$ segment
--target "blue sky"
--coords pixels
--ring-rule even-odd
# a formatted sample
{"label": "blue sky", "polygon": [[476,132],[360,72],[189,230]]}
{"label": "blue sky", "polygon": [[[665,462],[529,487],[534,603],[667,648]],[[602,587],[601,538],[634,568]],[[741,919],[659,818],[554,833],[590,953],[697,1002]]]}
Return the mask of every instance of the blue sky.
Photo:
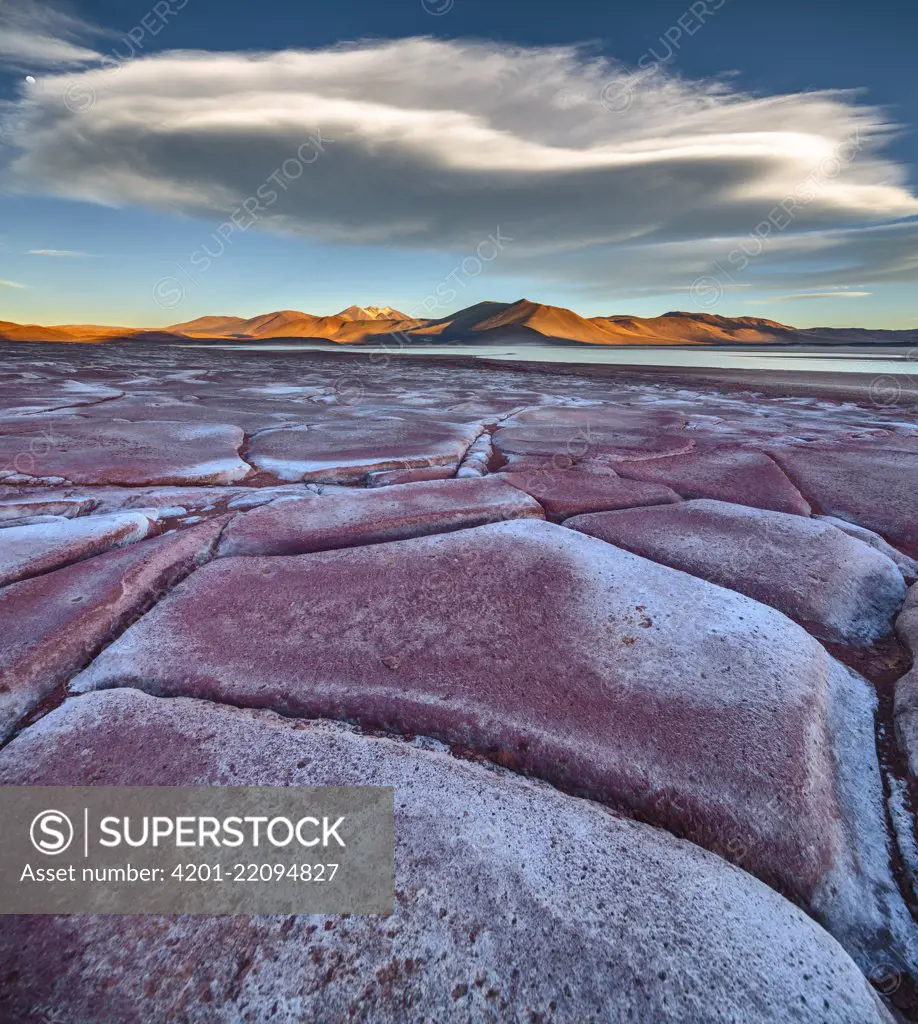
{"label": "blue sky", "polygon": [[130,0],[78,0],[66,6],[0,1],[0,320],[163,325],[210,313],[249,315],[283,307],[329,314],[356,301],[437,316],[483,299],[531,298],[596,315],[690,309],[809,325],[918,326],[918,82],[911,68],[918,17],[914,4],[884,0],[870,4],[736,0],[628,5],[595,0],[343,0],[332,3],[172,0],[164,6]]}

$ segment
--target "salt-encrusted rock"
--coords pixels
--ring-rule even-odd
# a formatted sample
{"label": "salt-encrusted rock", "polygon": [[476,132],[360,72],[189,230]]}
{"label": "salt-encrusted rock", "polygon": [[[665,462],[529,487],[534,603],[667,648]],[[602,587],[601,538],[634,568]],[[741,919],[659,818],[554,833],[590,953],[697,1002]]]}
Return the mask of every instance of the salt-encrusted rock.
{"label": "salt-encrusted rock", "polygon": [[808,516],[811,510],[808,503],[775,462],[762,453],[750,450],[726,448],[691,452],[666,458],[625,462],[616,465],[616,471],[627,478],[666,484],[686,499],[711,498],[771,510]]}
{"label": "salt-encrusted rock", "polygon": [[621,430],[611,427],[601,428],[585,424],[581,426],[520,426],[502,427],[493,434],[493,446],[504,456],[520,456],[578,460],[588,457],[602,456],[612,461],[624,461],[656,458],[692,451],[695,441],[677,433],[663,433]]}
{"label": "salt-encrusted rock", "polygon": [[893,619],[905,596],[905,583],[896,565],[883,554],[825,522],[710,500],[694,500],[672,505],[571,518],[564,525],[620,547],[739,592],[779,609],[821,638],[850,645],[867,645],[892,632]]}
{"label": "salt-encrusted rock", "polygon": [[160,381],[155,395],[149,393],[126,397],[81,411],[80,415],[93,419],[121,419],[135,421],[166,421],[188,423],[217,423],[235,425],[249,435],[260,430],[302,420],[308,407],[298,403],[240,396],[241,387],[234,387],[231,394],[212,400],[202,400],[196,395],[185,394],[181,388],[177,391]]}
{"label": "salt-encrusted rock", "polygon": [[366,481],[368,487],[381,487],[416,482],[449,479],[454,476],[454,469],[449,466],[421,466],[409,469],[396,469],[368,473]]}
{"label": "salt-encrusted rock", "polygon": [[424,482],[371,490],[357,489],[305,499],[283,499],[236,517],[221,537],[218,555],[295,554],[398,540],[478,526],[507,519],[545,517],[540,504],[499,478],[477,478],[444,482]]}
{"label": "salt-encrusted rock", "polygon": [[851,444],[791,446],[767,449],[819,512],[846,519],[880,534],[897,548],[914,557],[918,557],[918,453],[880,444]]}
{"label": "salt-encrusted rock", "polygon": [[0,409],[4,414],[25,415],[90,406],[101,401],[116,398],[121,394],[119,390],[99,384],[92,384],[82,380],[54,378],[56,374],[45,365],[45,373],[49,379],[42,381],[34,381],[35,374],[27,374],[33,380],[17,379],[11,374],[0,386]]}
{"label": "salt-encrusted rock", "polygon": [[70,419],[52,422],[42,434],[35,425],[29,431],[9,432],[12,428],[4,425],[0,438],[0,474],[0,479],[9,482],[43,481],[55,483],[141,485],[146,484],[226,484],[242,479],[251,469],[237,454],[245,435],[238,427],[215,424],[185,424],[165,421],[135,422]]}
{"label": "salt-encrusted rock", "polygon": [[314,1022],[365,1021],[627,1021],[722,1024],[886,1024],[892,1019],[843,949],[801,911],[749,875],[684,841],[520,777],[453,758],[440,749],[362,735],[329,723],[295,724],[274,715],[186,700],[164,701],[119,689],[67,702],[20,736],[0,756],[0,783],[7,785],[384,785],[396,787],[396,909],[391,917],[286,917],[22,916],[5,918],[0,940],[5,979],[0,992],[0,1012],[6,1020],[25,1020],[35,1007],[47,1006],[67,1021],[172,1020]]}
{"label": "salt-encrusted rock", "polygon": [[505,472],[498,475],[498,479],[505,480],[535,498],[555,521],[585,513],[666,503],[679,502],[681,498],[670,488],[660,484],[640,482],[621,478],[607,466],[602,472],[585,472],[576,468],[559,470],[544,466],[538,470],[527,472]]}
{"label": "salt-encrusted rock", "polygon": [[309,717],[343,718],[408,735],[432,736],[630,810],[729,858],[809,907],[863,964],[885,946],[908,948],[912,925],[890,874],[873,724],[875,699],[868,687],[790,620],[771,608],[562,527],[535,521],[502,523],[435,537],[302,556],[221,559],[199,570],[106,650],[71,685],[76,692],[130,685],[157,695],[200,697]]}
{"label": "salt-encrusted rock", "polygon": [[894,561],[908,583],[914,583],[918,578],[918,561],[906,555],[888,543],[881,537],[872,531],[840,518],[833,516],[816,516],[816,518],[830,524],[874,548]]}
{"label": "salt-encrusted rock", "polygon": [[0,531],[0,586],[56,569],[116,547],[124,546],[147,537],[154,528],[154,521],[141,511],[106,515],[94,515],[73,519],[59,517],[48,521],[8,527]]}
{"label": "salt-encrusted rock", "polygon": [[523,408],[505,419],[505,426],[533,428],[544,427],[562,427],[568,431],[581,430],[584,434],[602,431],[615,431],[680,432],[686,424],[686,418],[682,413],[659,403],[641,406],[627,403],[636,396],[634,391],[623,391],[617,395],[606,393],[603,401],[579,402],[575,405],[551,403]]}
{"label": "salt-encrusted rock", "polygon": [[37,515],[50,515],[70,518],[84,514],[94,509],[94,502],[88,497],[71,498],[61,497],[48,497],[42,488],[29,490],[18,488],[14,491],[8,488],[0,498],[0,522],[25,518]]}
{"label": "salt-encrusted rock", "polygon": [[[154,508],[166,512],[176,508],[188,513],[201,513],[252,508],[284,496],[308,497],[312,492],[302,484],[257,487],[247,486],[155,486],[130,487],[122,486],[37,487],[31,489],[31,494],[43,498],[48,507],[59,505],[66,510],[71,503],[79,507],[81,515],[87,512],[103,513]],[[0,521],[2,518],[4,496],[0,489]],[[21,508],[33,507],[23,499]]]}
{"label": "salt-encrusted rock", "polygon": [[0,650],[0,740],[5,739],[24,715],[87,664],[102,645],[210,555],[226,518],[105,553],[38,577],[12,584],[0,590],[0,634],[5,638]]}
{"label": "salt-encrusted rock", "polygon": [[896,734],[907,760],[910,773],[918,777],[918,583],[909,589],[906,601],[896,621],[896,633],[912,654],[915,664],[911,670],[897,682],[895,692],[895,722]]}
{"label": "salt-encrusted rock", "polygon": [[904,603],[896,622],[896,630],[899,636],[913,654],[918,658],[918,583],[908,590]]}
{"label": "salt-encrusted rock", "polygon": [[0,530],[40,524],[61,523],[65,523],[69,521],[66,516],[52,515],[35,515],[12,519],[0,520]]}
{"label": "salt-encrusted rock", "polygon": [[456,424],[419,416],[344,420],[262,431],[253,438],[247,450],[247,456],[253,465],[280,480],[310,480],[319,482],[340,483],[361,481],[371,472],[419,467],[445,466],[455,471],[463,454],[478,432],[478,424]]}
{"label": "salt-encrusted rock", "polygon": [[490,465],[495,458],[491,435],[485,430],[473,443],[468,449],[456,474],[460,478],[465,477],[484,476],[488,474]]}
{"label": "salt-encrusted rock", "polygon": [[918,669],[913,668],[895,684],[895,725],[896,735],[907,763],[909,774],[918,777]]}

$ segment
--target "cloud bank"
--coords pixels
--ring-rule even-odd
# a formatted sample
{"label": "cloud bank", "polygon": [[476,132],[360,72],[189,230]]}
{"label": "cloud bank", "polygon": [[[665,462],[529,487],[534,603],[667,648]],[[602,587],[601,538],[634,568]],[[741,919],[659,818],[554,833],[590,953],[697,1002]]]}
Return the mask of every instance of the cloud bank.
{"label": "cloud bank", "polygon": [[[759,97],[743,94],[720,82],[690,81],[656,72],[635,84],[628,70],[574,48],[511,48],[488,43],[417,38],[308,51],[257,53],[166,52],[125,62],[40,76],[7,113],[16,125],[6,187],[112,205],[138,205],[221,222],[249,200],[252,229],[301,235],[318,241],[464,253],[497,228],[514,240],[498,271],[571,279],[588,294],[685,289],[713,263],[728,267],[729,287],[847,287],[912,277],[918,264],[918,202],[908,188],[905,171],[882,155],[893,128],[882,111],[843,91]],[[318,136],[326,141],[316,159],[304,159],[303,143]],[[630,87],[628,109],[602,100]],[[297,177],[274,178],[270,176],[298,164]]]}

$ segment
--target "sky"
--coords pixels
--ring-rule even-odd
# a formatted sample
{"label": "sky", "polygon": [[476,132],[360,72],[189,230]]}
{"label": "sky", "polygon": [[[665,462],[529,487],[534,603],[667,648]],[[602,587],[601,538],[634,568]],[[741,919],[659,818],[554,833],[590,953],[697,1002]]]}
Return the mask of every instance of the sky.
{"label": "sky", "polygon": [[393,306],[410,315],[440,317],[478,301],[527,298],[595,316],[690,311],[766,318],[801,326],[918,327],[918,77],[913,73],[918,7],[908,0],[704,0],[634,4],[605,0],[275,0],[262,6],[247,0],[0,0],[0,321],[163,326],[210,314],[249,316],[283,308],[328,315],[352,304]]}

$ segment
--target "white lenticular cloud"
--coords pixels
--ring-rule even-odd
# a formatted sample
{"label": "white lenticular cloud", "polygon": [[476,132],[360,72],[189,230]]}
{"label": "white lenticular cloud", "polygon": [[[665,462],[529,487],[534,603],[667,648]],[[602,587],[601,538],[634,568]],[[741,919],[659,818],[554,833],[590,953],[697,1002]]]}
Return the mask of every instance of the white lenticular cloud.
{"label": "white lenticular cloud", "polygon": [[[271,230],[325,241],[459,252],[473,247],[497,226],[515,240],[499,271],[563,273],[566,260],[587,287],[602,285],[608,295],[617,288],[607,275],[622,269],[661,290],[687,284],[684,274],[701,273],[700,256],[727,253],[777,207],[785,212],[764,259],[795,252],[795,237],[810,253],[823,247],[870,279],[893,279],[915,263],[917,202],[900,167],[881,156],[892,127],[881,111],[842,91],[753,98],[720,83],[690,81],[658,73],[634,80],[627,70],[573,48],[507,48],[496,44],[419,38],[310,51],[263,53],[169,52],[94,69],[41,76],[12,109],[18,127],[7,186],[111,205],[134,204],[220,221],[254,196],[255,230]],[[889,265],[871,230],[905,220]],[[611,84],[631,87],[632,101],[624,111],[602,104]],[[297,150],[319,131],[324,142],[318,158],[304,164]],[[288,162],[294,177],[269,179]]]}

